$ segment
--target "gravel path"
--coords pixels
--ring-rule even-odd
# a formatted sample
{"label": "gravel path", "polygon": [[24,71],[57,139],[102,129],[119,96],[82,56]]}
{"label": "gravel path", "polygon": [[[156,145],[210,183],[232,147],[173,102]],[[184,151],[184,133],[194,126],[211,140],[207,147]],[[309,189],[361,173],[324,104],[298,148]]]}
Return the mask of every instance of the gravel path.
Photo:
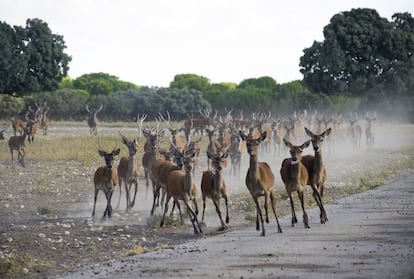
{"label": "gravel path", "polygon": [[[302,222],[295,227],[290,227],[290,217],[281,218],[282,234],[277,233],[274,219],[267,225],[267,236],[263,237],[251,226],[230,231],[220,235],[204,238],[196,239],[181,245],[127,258],[121,261],[113,261],[80,270],[59,278],[181,278],[185,277],[198,278],[375,278],[414,278],[414,175],[409,175],[388,184],[369,191],[338,200],[326,206],[329,222],[323,225],[318,223],[319,212],[314,209],[309,211],[311,229],[304,229]],[[301,221],[301,211],[297,214]]]}

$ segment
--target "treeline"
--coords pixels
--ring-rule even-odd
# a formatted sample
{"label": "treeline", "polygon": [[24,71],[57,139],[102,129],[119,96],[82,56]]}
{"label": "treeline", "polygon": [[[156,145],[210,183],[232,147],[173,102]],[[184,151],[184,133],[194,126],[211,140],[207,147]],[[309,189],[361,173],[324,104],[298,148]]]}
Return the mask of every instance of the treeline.
{"label": "treeline", "polygon": [[[231,110],[235,112],[242,111],[248,116],[251,112],[260,111],[270,111],[275,115],[288,114],[295,110],[306,109],[310,111],[316,109],[324,111],[340,112],[356,110],[361,104],[361,100],[357,98],[330,96],[311,93],[302,85],[301,81],[295,81],[284,84],[277,84],[271,77],[265,77],[245,80],[239,84],[210,84],[207,78],[191,74],[176,75],[168,88],[146,87],[136,87],[103,94],[91,93],[84,89],[80,89],[75,81],[64,80],[61,85],[67,87],[51,92],[43,92],[19,98],[3,95],[0,104],[0,117],[6,119],[17,114],[20,118],[24,118],[26,113],[30,107],[34,108],[36,104],[42,104],[46,103],[49,108],[48,116],[55,120],[84,120],[87,114],[85,107],[86,103],[90,108],[98,108],[102,103],[103,109],[99,115],[100,120],[111,121],[134,121],[138,114],[147,114],[151,118],[158,117],[158,113],[169,111],[174,120],[181,120],[186,118],[190,115],[200,117],[199,111],[218,111],[219,114]],[[88,86],[86,81],[83,86]]]}

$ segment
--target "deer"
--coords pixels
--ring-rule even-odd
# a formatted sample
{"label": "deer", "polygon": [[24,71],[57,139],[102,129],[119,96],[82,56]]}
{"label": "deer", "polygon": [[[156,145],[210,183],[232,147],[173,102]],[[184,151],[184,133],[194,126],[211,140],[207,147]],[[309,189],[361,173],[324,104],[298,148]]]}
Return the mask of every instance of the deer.
{"label": "deer", "polygon": [[90,129],[90,136],[97,135],[97,122],[98,124],[97,114],[103,109],[103,105],[101,104],[98,109],[90,109],[88,105],[86,103],[85,108],[89,115],[87,119],[87,122]]}
{"label": "deer", "polygon": [[276,220],[279,233],[283,233],[279,223],[275,208],[275,194],[274,190],[275,184],[275,180],[274,175],[269,165],[265,162],[258,162],[258,151],[260,143],[268,136],[266,131],[262,132],[258,138],[254,137],[251,135],[247,136],[241,129],[239,132],[241,139],[246,142],[247,151],[250,157],[249,167],[246,174],[245,183],[255,203],[257,212],[256,217],[256,230],[260,231],[259,220],[260,217],[261,229],[262,227],[261,235],[265,237],[265,230],[262,212],[258,200],[259,197],[264,196],[264,207],[266,216],[266,223],[269,223],[268,212],[268,201],[270,197],[272,209]]}
{"label": "deer", "polygon": [[[226,164],[226,159],[228,156],[227,152],[224,153],[220,152],[212,153],[207,150],[207,155],[210,160],[212,164],[213,170],[208,170],[202,173],[201,186],[203,204],[202,221],[204,221],[205,210],[206,206],[206,200],[207,198],[211,199],[215,207],[221,223],[221,226],[219,230],[224,230],[227,228],[225,224],[229,223],[228,203],[228,199],[226,189],[226,184],[223,178],[222,174],[222,170]],[[221,213],[220,206],[220,198],[224,198],[226,209],[226,218],[224,223]]]}
{"label": "deer", "polygon": [[30,119],[29,116],[29,112],[30,114],[29,110],[26,114],[26,121],[27,135],[29,143],[33,143],[34,141],[34,135],[37,133],[39,120],[37,118],[33,119]]}
{"label": "deer", "polygon": [[305,142],[301,145],[295,146],[285,138],[283,140],[285,144],[290,150],[291,158],[285,158],[282,162],[280,172],[283,183],[284,182],[286,191],[289,197],[291,208],[292,217],[291,221],[291,225],[294,226],[298,222],[296,216],[292,194],[295,190],[297,192],[301,205],[303,212],[303,220],[305,228],[310,228],[309,223],[308,216],[305,207],[304,200],[306,192],[306,186],[308,182],[309,176],[308,171],[305,165],[301,162],[303,150],[309,146],[311,141],[309,140]]}
{"label": "deer", "polygon": [[[170,172],[167,179],[166,195],[166,199],[164,207],[164,211],[160,226],[163,227],[164,223],[165,215],[168,210],[168,204],[170,199],[173,198],[174,204],[178,207],[180,216],[181,224],[183,224],[183,219],[180,206],[179,200],[182,200],[185,205],[194,229],[194,234],[201,234],[203,233],[201,228],[197,217],[198,213],[198,207],[196,199],[196,188],[193,179],[192,169],[194,165],[194,158],[196,155],[196,151],[192,149],[184,150],[183,166],[184,170],[175,170]],[[190,204],[191,200],[193,202],[195,209],[194,211]]]}
{"label": "deer", "polygon": [[103,216],[103,218],[112,218],[112,211],[111,200],[113,192],[118,182],[118,178],[116,170],[112,167],[116,156],[120,154],[120,148],[118,148],[118,141],[115,148],[111,152],[107,152],[102,148],[99,137],[98,142],[99,145],[98,154],[105,159],[105,166],[98,167],[94,175],[94,187],[95,191],[94,196],[94,204],[92,214],[94,218],[95,214],[96,203],[99,191],[103,191],[106,197],[107,203]]}
{"label": "deer", "polygon": [[23,135],[19,135],[11,136],[8,141],[8,143],[10,150],[11,155],[12,167],[14,164],[14,160],[13,151],[17,151],[18,155],[18,162],[22,165],[20,166],[25,167],[24,156],[25,158],[25,140],[27,136],[28,132],[27,128],[23,126],[22,131],[23,129]]}
{"label": "deer", "polygon": [[22,135],[23,133],[23,128],[25,125],[22,120],[18,119],[17,116],[14,116],[10,118],[11,124],[14,132],[14,136],[18,135]]}
{"label": "deer", "polygon": [[[126,198],[126,212],[133,207],[135,202],[136,196],[138,189],[138,178],[140,171],[140,166],[136,157],[137,150],[138,144],[138,138],[130,140],[126,137],[119,131],[122,139],[122,143],[128,148],[128,157],[121,157],[117,168],[118,176],[118,181],[120,192],[117,208],[119,206],[122,190],[122,182],[125,186]],[[131,200],[131,194],[130,192],[133,185],[134,185],[134,192]]]}
{"label": "deer", "polygon": [[175,170],[181,170],[183,166],[182,157],[182,152],[175,148],[171,152],[174,157],[174,162],[164,158],[160,158],[156,160],[153,164],[151,168],[151,177],[153,188],[153,204],[151,210],[151,216],[153,215],[156,207],[159,206],[160,198],[160,191],[162,190],[163,194],[161,198],[161,204],[163,204],[166,190],[168,177],[169,173]]}
{"label": "deer", "polygon": [[243,144],[239,134],[236,131],[232,130],[231,133],[231,143],[228,149],[228,151],[230,158],[231,163],[230,174],[232,173],[235,176],[240,176],[241,162],[243,156],[246,152],[246,146]]}
{"label": "deer", "polygon": [[308,172],[308,181],[307,185],[310,185],[313,191],[313,196],[320,210],[320,220],[322,224],[328,221],[327,215],[323,205],[322,199],[324,192],[325,183],[327,178],[327,174],[325,166],[323,162],[322,155],[322,144],[325,138],[329,136],[332,130],[331,127],[327,129],[320,134],[315,134],[305,127],[305,131],[307,135],[311,138],[312,145],[314,150],[314,155],[306,155],[302,156],[302,163],[306,168]]}
{"label": "deer", "polygon": [[376,119],[376,115],[375,113],[371,115],[370,112],[367,112],[366,117],[367,122],[367,126],[365,131],[366,139],[366,144],[368,147],[369,148],[373,147],[375,138],[375,127],[373,123]]}
{"label": "deer", "polygon": [[152,166],[156,160],[160,158],[159,146],[163,137],[164,137],[165,131],[164,129],[159,130],[155,129],[141,128],[143,134],[146,139],[146,142],[144,146],[144,154],[142,158],[142,166],[144,169],[144,173],[146,184],[146,192],[148,192],[149,184]]}
{"label": "deer", "polygon": [[49,110],[49,107],[48,107],[46,102],[43,102],[45,103],[38,105],[39,104],[35,103],[37,110],[36,116],[37,115],[40,125],[41,130],[42,128],[43,134],[43,135],[47,135],[47,131],[49,124],[50,120],[47,114]]}

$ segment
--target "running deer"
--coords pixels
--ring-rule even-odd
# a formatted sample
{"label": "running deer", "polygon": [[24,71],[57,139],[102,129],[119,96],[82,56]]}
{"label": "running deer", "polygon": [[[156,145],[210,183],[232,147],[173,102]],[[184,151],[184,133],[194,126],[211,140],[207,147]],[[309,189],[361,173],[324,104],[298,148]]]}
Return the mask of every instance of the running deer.
{"label": "running deer", "polygon": [[142,159],[142,166],[144,169],[144,173],[146,184],[146,193],[148,192],[149,184],[152,166],[156,160],[160,158],[159,147],[160,143],[164,136],[165,130],[163,129],[159,130],[155,129],[141,128],[143,134],[146,139],[146,142],[144,146],[144,153]]}
{"label": "running deer", "polygon": [[151,178],[153,186],[153,203],[151,211],[151,216],[153,215],[156,207],[159,206],[160,198],[160,192],[162,191],[163,194],[161,198],[161,205],[164,201],[165,195],[168,180],[168,176],[172,171],[177,170],[181,170],[183,165],[182,158],[183,153],[179,151],[176,147],[172,147],[175,148],[171,152],[174,157],[174,162],[164,158],[160,158],[155,161],[152,165],[151,170]]}
{"label": "running deer", "polygon": [[368,147],[369,148],[373,147],[375,139],[375,127],[373,122],[376,120],[376,115],[374,112],[371,116],[370,112],[367,112],[366,117],[367,122],[367,126],[365,131],[366,139],[366,144]]}
{"label": "running deer", "polygon": [[309,179],[307,184],[311,186],[313,192],[313,196],[320,210],[320,220],[322,224],[328,221],[327,215],[323,205],[322,199],[327,176],[326,168],[323,162],[322,153],[322,144],[325,138],[329,136],[331,132],[331,128],[329,128],[320,134],[319,135],[315,134],[305,127],[306,134],[311,138],[312,145],[314,150],[314,155],[306,155],[302,156],[302,162],[305,166],[308,172]]}
{"label": "running deer", "polygon": [[38,127],[39,123],[39,121],[37,117],[38,114],[36,112],[34,120],[29,118],[29,113],[32,111],[28,111],[26,114],[26,121],[27,135],[29,143],[33,143],[34,141],[34,135],[37,134]]}
{"label": "running deer", "polygon": [[291,222],[292,226],[298,222],[296,216],[292,194],[295,190],[297,192],[301,205],[303,212],[303,220],[305,228],[310,228],[307,214],[305,208],[304,200],[306,192],[306,186],[308,182],[309,176],[308,171],[301,161],[302,155],[303,150],[309,146],[311,141],[309,140],[299,146],[295,146],[291,143],[285,138],[283,140],[285,144],[290,150],[291,158],[287,158],[283,160],[280,171],[281,177],[283,182],[284,182],[287,194],[288,194],[291,206],[292,218]]}
{"label": "running deer", "polygon": [[10,149],[12,165],[14,165],[14,162],[13,151],[17,151],[18,155],[18,162],[23,166],[21,167],[25,167],[24,156],[25,158],[25,140],[28,133],[28,131],[26,127],[22,127],[23,133],[23,135],[19,135],[11,136],[8,141],[8,144]]}
{"label": "running deer", "polygon": [[102,190],[106,196],[107,204],[103,216],[104,219],[107,215],[110,219],[112,215],[111,199],[114,190],[118,182],[118,179],[116,170],[112,168],[115,157],[120,154],[120,148],[118,148],[118,141],[115,148],[110,152],[104,151],[101,145],[100,140],[98,141],[99,147],[98,152],[105,160],[105,166],[98,167],[95,173],[94,178],[95,191],[94,200],[94,204],[92,213],[92,217],[94,217],[97,198],[99,191]]}
{"label": "running deer", "polygon": [[[126,198],[126,212],[133,207],[135,202],[136,196],[138,189],[138,179],[140,171],[140,166],[136,157],[137,150],[138,144],[138,138],[130,140],[126,137],[120,132],[123,144],[128,148],[128,157],[123,157],[121,158],[117,168],[120,193],[117,207],[119,207],[120,200],[122,191],[122,182],[125,186]],[[134,192],[131,200],[131,194],[130,192],[133,185],[134,187]]]}
{"label": "running deer", "polygon": [[[203,233],[201,228],[197,217],[198,211],[198,207],[196,199],[196,188],[193,179],[192,169],[194,166],[194,158],[196,155],[196,151],[192,149],[185,151],[184,156],[183,162],[184,170],[175,170],[169,173],[167,181],[167,185],[166,192],[167,193],[162,220],[159,227],[163,227],[165,215],[167,213],[169,200],[173,198],[175,206],[176,204],[179,211],[181,223],[183,224],[183,219],[179,202],[181,199],[185,205],[194,229],[194,234],[201,234]],[[191,200],[193,202],[195,209],[194,211],[190,204]]]}
{"label": "running deer", "polygon": [[98,109],[90,109],[86,103],[85,108],[89,115],[87,119],[87,122],[90,129],[90,135],[97,135],[97,124],[98,122],[97,115],[103,108],[103,107],[102,103]]}
{"label": "running deer", "polygon": [[250,156],[250,162],[245,181],[247,187],[256,205],[257,214],[256,215],[256,230],[260,231],[259,218],[261,223],[262,231],[261,235],[265,237],[265,231],[262,212],[258,200],[259,196],[264,196],[264,206],[266,217],[266,223],[269,223],[268,212],[268,199],[270,198],[272,209],[275,216],[278,228],[278,233],[282,232],[275,209],[275,194],[274,189],[275,180],[274,175],[269,165],[265,162],[258,162],[258,149],[260,144],[266,137],[266,132],[264,132],[257,138],[251,136],[247,136],[243,131],[239,131],[240,136],[246,143],[247,151]]}
{"label": "running deer", "polygon": [[[348,128],[348,134],[350,135],[351,139],[351,143],[353,147],[355,147],[360,148],[361,144],[362,130],[359,124],[357,124],[358,120],[359,119],[354,118],[352,119],[350,119],[349,122],[350,126]],[[357,116],[357,114],[354,115]]]}
{"label": "running deer", "polygon": [[[201,189],[202,193],[203,205],[202,221],[204,221],[204,217],[206,205],[206,200],[207,198],[211,199],[215,207],[221,222],[221,226],[220,230],[225,230],[226,226],[229,222],[228,205],[228,200],[226,190],[226,185],[224,180],[222,176],[222,170],[226,164],[226,158],[228,157],[228,153],[226,151],[224,154],[220,152],[214,153],[207,151],[207,155],[210,160],[212,164],[213,170],[208,170],[203,173],[201,181]],[[224,223],[221,213],[220,206],[220,198],[224,198],[226,209],[226,219]]]}

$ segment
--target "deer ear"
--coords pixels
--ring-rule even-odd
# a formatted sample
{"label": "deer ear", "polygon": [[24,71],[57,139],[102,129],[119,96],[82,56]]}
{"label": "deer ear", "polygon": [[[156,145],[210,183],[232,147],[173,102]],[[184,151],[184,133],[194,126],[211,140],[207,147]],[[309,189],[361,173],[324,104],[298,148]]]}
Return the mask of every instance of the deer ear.
{"label": "deer ear", "polygon": [[292,144],[285,138],[283,138],[283,141],[287,147],[292,148]]}
{"label": "deer ear", "polygon": [[261,134],[259,138],[260,143],[261,142],[266,139],[267,135],[267,132],[265,131],[262,133]]}
{"label": "deer ear", "polygon": [[313,137],[314,135],[310,130],[305,127],[306,134],[310,137]]}
{"label": "deer ear", "polygon": [[120,154],[120,148],[119,148],[115,150],[114,149],[112,153],[114,157],[115,156],[116,156]]}
{"label": "deer ear", "polygon": [[99,149],[98,152],[100,156],[103,156],[107,153],[104,151]]}
{"label": "deer ear", "polygon": [[212,160],[214,156],[212,156],[214,155],[210,153],[212,152],[207,151],[207,154],[208,158]]}
{"label": "deer ear", "polygon": [[331,128],[328,129],[324,132],[323,132],[321,136],[323,137],[328,136],[329,136],[329,135],[331,132]]}
{"label": "deer ear", "polygon": [[300,146],[302,147],[300,147],[302,150],[308,147],[309,146],[311,141],[309,140],[307,141]]}

